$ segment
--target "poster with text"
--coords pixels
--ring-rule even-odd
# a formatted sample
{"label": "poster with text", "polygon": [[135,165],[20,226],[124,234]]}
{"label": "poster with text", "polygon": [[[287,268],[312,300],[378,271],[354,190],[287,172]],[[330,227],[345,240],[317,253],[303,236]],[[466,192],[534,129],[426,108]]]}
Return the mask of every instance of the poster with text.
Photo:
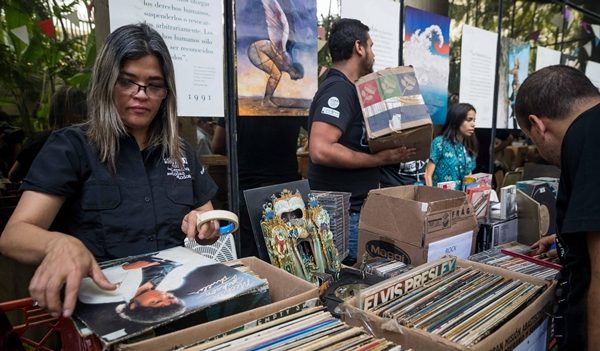
{"label": "poster with text", "polygon": [[374,69],[376,71],[386,68],[395,67],[399,66],[399,56],[398,56],[400,37],[400,3],[389,0],[341,0],[341,16],[345,18],[353,18],[359,20],[370,28],[369,33],[373,43],[373,52],[375,56]]}
{"label": "poster with text", "polygon": [[491,32],[467,25],[463,25],[460,76],[460,102],[471,103],[477,111],[477,128],[492,128],[495,73],[497,37],[497,33]]}
{"label": "poster with text", "polygon": [[145,22],[160,33],[169,48],[174,65],[177,95],[178,116],[224,117],[223,34],[222,11],[221,2],[213,1],[185,1],[169,0],[157,1],[131,0],[125,1],[109,0],[109,9],[111,32],[122,25]]}
{"label": "poster with text", "polygon": [[600,63],[592,61],[587,61],[586,67],[585,74],[591,81],[596,87],[600,89]]}
{"label": "poster with text", "polygon": [[[529,65],[530,43],[523,43],[510,39],[508,53],[508,72],[507,77],[509,106],[508,107],[508,118],[507,123],[509,129],[519,129],[514,111],[514,106],[518,90],[523,81],[527,78]],[[498,119],[500,121],[500,115]]]}
{"label": "poster with text", "polygon": [[446,17],[407,6],[405,10],[404,33],[404,65],[413,65],[421,92],[429,113],[434,124],[443,125],[446,119],[448,95],[449,61],[449,41],[450,19]]}
{"label": "poster with text", "polygon": [[543,47],[539,46],[537,47],[535,71],[548,66],[560,64],[561,56],[560,51],[550,49]]}
{"label": "poster with text", "polygon": [[307,116],[312,99],[318,87],[317,68],[316,0],[239,0],[235,2],[237,47],[237,79],[239,116]]}

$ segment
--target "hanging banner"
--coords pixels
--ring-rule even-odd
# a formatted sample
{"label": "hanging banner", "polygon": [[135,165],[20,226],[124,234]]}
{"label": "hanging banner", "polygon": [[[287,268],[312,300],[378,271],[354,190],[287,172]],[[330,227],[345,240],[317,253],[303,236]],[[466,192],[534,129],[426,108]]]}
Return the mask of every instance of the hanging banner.
{"label": "hanging banner", "polygon": [[178,115],[185,116],[224,117],[224,101],[223,68],[224,56],[222,3],[218,1],[185,1],[169,0],[155,1],[133,0],[124,1],[114,0],[109,0],[109,10],[111,31],[123,25],[145,22],[160,33],[168,46],[175,68]]}
{"label": "hanging banner", "polygon": [[560,64],[561,56],[560,51],[550,49],[543,47],[539,46],[537,47],[535,71],[548,66]]}
{"label": "hanging banner", "polygon": [[[515,129],[519,128],[514,111],[514,106],[518,90],[522,82],[527,78],[529,65],[530,44],[518,42],[514,40],[510,40],[508,52],[508,73],[507,77],[509,106],[508,107],[508,120],[498,117],[498,123],[497,128],[506,128]],[[500,120],[504,120],[502,124]]]}
{"label": "hanging banner", "polygon": [[353,18],[359,20],[370,28],[369,34],[374,43],[373,52],[375,56],[375,60],[373,69],[376,71],[386,68],[395,67],[399,65],[399,54],[400,30],[399,26],[400,20],[400,3],[389,0],[341,0],[341,16],[345,18]]}
{"label": "hanging banner", "polygon": [[497,33],[487,31],[467,25],[463,25],[463,31],[461,48],[460,102],[470,103],[477,109],[477,128],[492,128],[494,90],[494,86],[496,71],[495,65],[496,59]]}
{"label": "hanging banner", "polygon": [[26,45],[28,46],[30,42],[29,40],[29,36],[27,28],[25,25],[14,28],[10,31]]}
{"label": "hanging banner", "polygon": [[404,33],[404,45],[403,49],[404,65],[410,65],[414,67],[420,90],[432,120],[434,124],[444,125],[447,112],[449,68],[449,40],[450,22],[449,18],[407,6],[405,10]]}
{"label": "hanging banner", "polygon": [[592,82],[596,87],[600,89],[600,63],[592,61],[587,61],[586,67],[585,74]]}
{"label": "hanging banner", "polygon": [[317,68],[317,28],[316,1],[296,0],[237,0],[235,4],[237,48],[237,79],[239,116],[307,116],[312,99],[318,87]]}

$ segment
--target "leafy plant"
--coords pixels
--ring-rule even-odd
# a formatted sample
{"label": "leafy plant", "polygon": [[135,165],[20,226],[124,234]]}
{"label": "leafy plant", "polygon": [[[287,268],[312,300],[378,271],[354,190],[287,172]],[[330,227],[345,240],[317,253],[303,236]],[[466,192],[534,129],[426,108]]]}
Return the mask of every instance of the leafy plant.
{"label": "leafy plant", "polygon": [[[0,34],[4,40],[0,44],[0,83],[0,106],[14,106],[18,112],[20,125],[28,135],[37,130],[45,129],[49,101],[57,87],[68,84],[85,88],[89,79],[89,73],[95,54],[94,35],[80,36],[71,35],[66,28],[66,16],[74,12],[81,1],[73,1],[60,4],[53,0],[51,6],[44,0],[23,1],[16,0],[0,1]],[[52,20],[56,27],[56,36],[49,35],[40,28],[40,21]],[[16,28],[25,28],[30,43],[25,42],[14,33]]]}

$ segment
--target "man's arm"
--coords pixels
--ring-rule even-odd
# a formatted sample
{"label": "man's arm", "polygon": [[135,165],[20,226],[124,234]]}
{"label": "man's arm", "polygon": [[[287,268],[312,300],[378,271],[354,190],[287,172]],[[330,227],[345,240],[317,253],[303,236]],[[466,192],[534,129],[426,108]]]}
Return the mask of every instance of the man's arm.
{"label": "man's arm", "polygon": [[587,232],[587,242],[590,261],[590,268],[591,276],[589,288],[587,294],[587,336],[588,350],[595,350],[600,344],[600,320],[596,317],[600,316],[600,232]]}
{"label": "man's arm", "polygon": [[377,153],[373,154],[358,152],[344,146],[338,142],[343,132],[336,126],[323,122],[316,121],[312,123],[309,139],[309,154],[312,162],[316,164],[339,168],[369,168],[403,161],[416,152],[414,148],[407,148],[403,146],[398,148],[383,150]]}
{"label": "man's arm", "polygon": [[425,172],[424,176],[425,180],[425,184],[430,187],[433,186],[433,182],[432,179],[436,166],[430,159],[427,163]]}

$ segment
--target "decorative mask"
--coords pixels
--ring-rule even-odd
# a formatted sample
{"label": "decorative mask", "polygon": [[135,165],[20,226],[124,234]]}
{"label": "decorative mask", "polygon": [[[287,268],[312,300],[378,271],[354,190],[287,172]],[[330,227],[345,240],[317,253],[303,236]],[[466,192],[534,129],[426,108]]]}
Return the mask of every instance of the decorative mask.
{"label": "decorative mask", "polygon": [[263,234],[272,264],[306,280],[316,283],[315,273],[322,273],[326,271],[337,273],[340,268],[339,256],[333,240],[333,236],[329,226],[329,215],[317,202],[315,196],[309,193],[309,204],[307,208],[301,195],[298,191],[294,193],[284,188],[281,193],[271,196],[271,200],[263,205],[263,213],[261,223]]}

